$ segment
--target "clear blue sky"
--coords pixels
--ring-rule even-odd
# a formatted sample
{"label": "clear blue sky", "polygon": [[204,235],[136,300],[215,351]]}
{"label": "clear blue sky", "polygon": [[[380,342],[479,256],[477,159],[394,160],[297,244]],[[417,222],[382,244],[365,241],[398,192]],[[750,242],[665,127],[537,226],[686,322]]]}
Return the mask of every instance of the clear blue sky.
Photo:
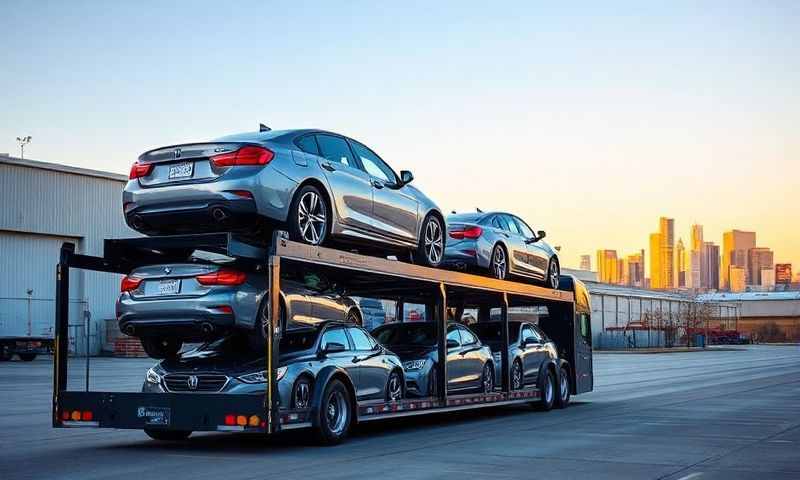
{"label": "clear blue sky", "polygon": [[708,239],[720,242],[723,229],[756,229],[759,244],[774,248],[777,261],[793,261],[800,269],[800,233],[796,208],[800,183],[800,2],[591,2],[562,8],[531,1],[503,5],[459,2],[434,6],[405,2],[375,8],[372,2],[303,3],[299,2],[0,2],[3,25],[0,53],[0,152],[18,153],[15,136],[33,135],[27,157],[124,173],[138,154],[149,148],[251,130],[261,121],[275,128],[322,127],[350,135],[372,146],[395,167],[413,169],[419,185],[445,209],[506,209],[518,212],[562,247],[566,263],[575,265],[579,254],[612,247],[625,254],[647,246],[647,233],[656,229],[658,215],[676,217],[676,235],[687,241],[690,222],[703,223]]}

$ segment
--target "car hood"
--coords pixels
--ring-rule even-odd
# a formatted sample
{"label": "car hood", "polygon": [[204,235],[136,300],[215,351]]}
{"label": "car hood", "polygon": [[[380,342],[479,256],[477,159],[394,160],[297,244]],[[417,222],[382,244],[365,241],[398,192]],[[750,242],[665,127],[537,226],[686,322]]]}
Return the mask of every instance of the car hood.
{"label": "car hood", "polygon": [[436,352],[436,346],[401,345],[394,345],[386,347],[403,361],[425,358]]}
{"label": "car hood", "polygon": [[[219,352],[190,352],[177,359],[164,360],[158,366],[167,373],[213,373],[224,374],[233,376],[266,370],[266,357],[257,355],[241,356],[226,355]],[[283,366],[292,363],[316,358],[311,352],[303,351],[280,355],[279,366]]]}

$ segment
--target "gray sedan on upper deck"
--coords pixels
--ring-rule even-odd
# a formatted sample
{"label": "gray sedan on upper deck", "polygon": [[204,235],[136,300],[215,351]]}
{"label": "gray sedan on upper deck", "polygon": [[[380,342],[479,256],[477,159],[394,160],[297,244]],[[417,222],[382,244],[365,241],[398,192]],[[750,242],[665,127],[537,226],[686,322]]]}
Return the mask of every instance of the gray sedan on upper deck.
{"label": "gray sedan on upper deck", "polygon": [[269,231],[276,226],[288,229],[292,240],[318,245],[332,240],[356,245],[363,249],[395,254],[411,252],[418,263],[438,267],[443,256],[445,221],[439,209],[427,196],[409,184],[414,177],[408,170],[397,174],[373,151],[361,143],[338,134],[317,130],[271,130],[227,136],[207,143],[193,143],[160,148],[143,153],[133,165],[123,196],[123,208],[128,226],[148,235],[242,230],[269,242]]}
{"label": "gray sedan on upper deck", "polygon": [[502,212],[476,212],[450,215],[447,220],[448,230],[444,264],[448,266],[463,269],[478,268],[488,270],[495,278],[506,279],[513,275],[530,278],[538,281],[550,288],[557,289],[559,284],[560,265],[557,253],[550,245],[543,241],[546,232],[540,230],[536,233],[520,218],[514,215]]}

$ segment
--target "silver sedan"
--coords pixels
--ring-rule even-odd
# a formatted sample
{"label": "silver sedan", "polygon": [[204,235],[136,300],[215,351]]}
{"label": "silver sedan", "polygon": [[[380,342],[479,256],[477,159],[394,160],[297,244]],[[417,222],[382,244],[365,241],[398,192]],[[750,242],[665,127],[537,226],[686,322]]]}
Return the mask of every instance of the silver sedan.
{"label": "silver sedan", "polygon": [[514,276],[529,278],[537,281],[550,288],[557,289],[559,283],[560,265],[557,253],[550,245],[544,242],[545,232],[541,230],[535,233],[522,219],[514,215],[502,212],[474,213],[455,214],[448,217],[448,235],[445,252],[444,264],[450,267],[467,270],[472,269],[488,270],[495,278],[504,279]]}
{"label": "silver sedan", "polygon": [[242,230],[267,242],[274,227],[287,228],[293,240],[318,245],[332,241],[354,245],[363,250],[387,255],[411,253],[415,262],[438,267],[443,257],[445,221],[439,209],[428,197],[411,185],[414,176],[408,171],[401,171],[399,175],[373,151],[362,143],[338,134],[317,130],[271,130],[223,137],[212,142],[177,145],[155,149],[142,154],[133,165],[123,195],[123,209],[128,226],[148,235]]}

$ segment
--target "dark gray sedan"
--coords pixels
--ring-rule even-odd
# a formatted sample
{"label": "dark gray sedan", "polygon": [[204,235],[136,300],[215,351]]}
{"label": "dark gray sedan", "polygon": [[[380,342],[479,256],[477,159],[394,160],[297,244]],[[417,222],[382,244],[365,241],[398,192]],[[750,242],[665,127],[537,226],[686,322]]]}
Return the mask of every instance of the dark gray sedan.
{"label": "dark gray sedan", "polygon": [[[394,401],[402,399],[404,394],[404,376],[400,358],[382,346],[362,328],[340,322],[324,322],[315,326],[286,332],[281,339],[279,365],[276,373],[281,408],[304,409],[310,408],[314,390],[320,388],[331,392],[323,396],[319,411],[326,442],[337,441],[349,430],[355,401],[381,400]],[[143,392],[185,392],[190,393],[217,392],[235,394],[265,394],[266,385],[265,357],[247,349],[247,341],[242,335],[231,335],[159,363],[147,372],[143,388]],[[339,371],[325,385],[317,383],[323,373],[333,369]],[[160,432],[144,430],[157,439]],[[343,384],[346,389],[337,388]],[[355,392],[355,399],[349,394]]]}
{"label": "dark gray sedan", "polygon": [[552,247],[543,240],[546,234],[541,230],[535,233],[532,228],[518,216],[502,212],[452,214],[448,218],[448,235],[445,252],[444,266],[468,270],[473,269],[488,270],[491,275],[499,279],[507,279],[512,276],[530,278],[550,288],[557,289],[560,275],[560,264],[557,253]]}
{"label": "dark gray sedan", "polygon": [[[212,340],[236,331],[249,333],[255,349],[264,345],[260,319],[261,310],[266,307],[266,277],[263,273],[249,274],[220,265],[200,263],[180,263],[157,265],[137,268],[122,280],[121,293],[115,306],[120,332],[139,338],[147,354],[154,358],[164,358],[177,354],[184,342]],[[286,328],[315,324],[325,320],[339,320],[360,325],[363,317],[360,308],[356,302],[345,295],[325,277],[318,274],[301,270],[286,270],[281,282],[281,324]]]}
{"label": "dark gray sedan", "polygon": [[292,240],[318,245],[334,240],[355,244],[365,250],[398,255],[412,252],[418,263],[436,267],[441,263],[444,245],[445,220],[438,207],[428,197],[411,185],[414,176],[408,170],[397,173],[372,150],[358,141],[335,133],[318,130],[281,130],[230,135],[210,142],[185,144],[159,148],[143,153],[133,165],[123,193],[123,209],[128,226],[148,235],[210,231],[243,230],[267,243],[275,226],[288,230]]}
{"label": "dark gray sedan", "polygon": [[[428,322],[389,323],[373,330],[372,334],[379,342],[397,354],[403,361],[408,394],[423,397],[436,395],[438,355],[435,324]],[[447,384],[448,393],[458,393],[470,391],[493,392],[495,385],[495,368],[490,348],[482,343],[467,327],[452,322],[447,329]]]}
{"label": "dark gray sedan", "polygon": [[[529,385],[536,385],[539,377],[540,368],[548,359],[557,360],[558,354],[555,344],[534,324],[527,322],[509,321],[508,326],[509,334],[509,361],[511,365],[511,371],[510,376],[512,389],[519,389]],[[483,343],[491,348],[495,361],[497,378],[501,377],[502,322],[497,321],[481,322],[471,325],[471,329],[476,333]]]}

